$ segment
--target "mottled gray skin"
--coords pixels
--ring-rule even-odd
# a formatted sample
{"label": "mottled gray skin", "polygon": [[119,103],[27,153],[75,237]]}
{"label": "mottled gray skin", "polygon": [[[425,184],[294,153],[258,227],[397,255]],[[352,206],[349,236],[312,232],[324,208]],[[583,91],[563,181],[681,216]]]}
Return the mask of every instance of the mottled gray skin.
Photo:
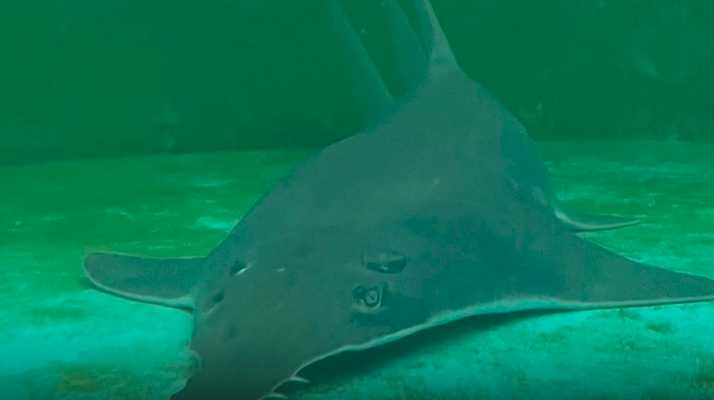
{"label": "mottled gray skin", "polygon": [[418,3],[427,28],[432,29],[429,72],[424,82],[375,127],[329,147],[283,179],[255,203],[229,235],[205,258],[172,260],[92,253],[85,259],[85,272],[95,285],[117,295],[162,304],[194,308],[195,326],[191,347],[203,364],[171,400],[260,400],[307,365],[340,351],[373,347],[430,327],[471,315],[531,309],[585,309],[649,305],[714,300],[714,280],[670,271],[632,261],[581,239],[534,195],[532,180],[524,180],[505,153],[513,118],[489,95],[457,68],[427,0]]}

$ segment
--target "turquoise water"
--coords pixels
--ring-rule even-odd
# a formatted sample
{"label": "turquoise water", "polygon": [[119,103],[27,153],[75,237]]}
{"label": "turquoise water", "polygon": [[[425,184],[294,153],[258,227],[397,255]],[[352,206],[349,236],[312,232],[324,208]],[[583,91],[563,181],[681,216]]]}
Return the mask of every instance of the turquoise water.
{"label": "turquoise water", "polygon": [[[160,399],[179,388],[194,363],[186,348],[191,331],[191,317],[183,312],[122,300],[87,289],[80,280],[82,255],[90,248],[161,256],[200,255],[215,245],[265,189],[314,150],[299,150],[106,159],[4,168],[0,173],[0,399]],[[283,392],[296,399],[714,399],[714,303],[695,304],[533,316],[473,318],[432,329],[375,350],[334,357],[307,368],[303,374],[313,383],[283,388]],[[626,229],[587,235],[590,239],[624,255],[664,267],[714,277],[714,145],[667,142],[540,143],[562,198],[577,209],[592,212],[642,216],[643,224]]]}

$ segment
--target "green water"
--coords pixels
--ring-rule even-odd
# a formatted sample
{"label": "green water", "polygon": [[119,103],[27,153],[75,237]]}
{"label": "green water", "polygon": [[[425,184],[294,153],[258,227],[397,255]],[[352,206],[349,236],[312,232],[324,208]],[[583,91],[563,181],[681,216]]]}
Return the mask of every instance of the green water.
{"label": "green water", "polygon": [[[185,348],[191,331],[191,316],[179,311],[125,301],[90,290],[81,284],[81,257],[87,249],[102,249],[159,256],[197,255],[210,251],[259,195],[288,170],[314,152],[301,150],[107,159],[0,168],[0,375],[1,399],[158,399],[178,389],[194,362]],[[573,313],[530,318],[475,318],[437,328],[371,351],[335,357],[304,370],[312,384],[283,389],[295,399],[493,399],[714,399],[714,303]],[[562,198],[579,211],[642,216],[643,224],[631,228],[588,235],[589,239],[627,256],[672,269],[714,277],[714,145],[667,142],[578,142],[540,144]]]}
{"label": "green water", "polygon": [[[3,0],[0,7],[0,165],[106,156],[325,145],[355,133],[379,112],[370,108],[381,100],[369,93],[384,81],[391,91],[410,71],[398,71],[398,64],[411,61],[396,58],[393,46],[410,47],[403,39],[405,31],[390,28],[383,0],[216,0],[211,2],[131,0],[113,1],[80,1]],[[519,119],[534,138],[544,140],[645,139],[714,140],[714,4],[709,0],[626,0],[503,0],[499,1],[433,0],[433,6],[464,71],[491,91]],[[333,25],[328,7],[340,3],[347,17]],[[340,36],[345,29],[354,31],[357,44]],[[410,13],[409,1],[401,0],[405,12]],[[379,75],[367,73],[373,62]]]}

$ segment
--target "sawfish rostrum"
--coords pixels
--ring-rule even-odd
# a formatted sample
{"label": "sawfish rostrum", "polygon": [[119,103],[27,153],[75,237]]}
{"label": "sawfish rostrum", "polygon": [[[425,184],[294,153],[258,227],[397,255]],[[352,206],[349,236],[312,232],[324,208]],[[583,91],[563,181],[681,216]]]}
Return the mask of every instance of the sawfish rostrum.
{"label": "sawfish rostrum", "polygon": [[156,259],[96,252],[87,256],[83,267],[88,278],[100,288],[126,298],[194,309],[195,324],[190,346],[202,365],[172,400],[256,400],[276,395],[273,391],[307,365],[338,352],[370,348],[443,323],[472,315],[533,309],[597,309],[714,300],[714,280],[659,268],[632,261],[580,238],[537,197],[532,180],[520,175],[500,142],[513,117],[459,69],[427,0],[417,2],[430,65],[423,82],[374,127],[329,147],[285,177],[259,199],[221,243],[204,258]]}

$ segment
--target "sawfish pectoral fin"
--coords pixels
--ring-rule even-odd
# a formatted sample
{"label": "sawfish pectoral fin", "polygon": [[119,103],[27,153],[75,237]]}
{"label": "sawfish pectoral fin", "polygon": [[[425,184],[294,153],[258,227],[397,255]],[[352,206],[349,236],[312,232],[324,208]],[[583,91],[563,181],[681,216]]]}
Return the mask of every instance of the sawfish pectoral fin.
{"label": "sawfish pectoral fin", "polygon": [[563,246],[562,252],[557,256],[562,285],[558,287],[550,297],[576,308],[598,308],[647,306],[706,301],[714,301],[714,280],[707,277],[678,272],[641,263],[624,257],[573,235],[568,246]]}
{"label": "sawfish pectoral fin", "polygon": [[555,209],[555,216],[572,231],[579,232],[585,232],[609,230],[632,226],[640,223],[639,219],[606,215],[579,213],[564,210],[559,207]]}
{"label": "sawfish pectoral fin", "polygon": [[194,308],[194,291],[200,276],[204,261],[204,257],[182,258],[154,258],[114,253],[93,252],[88,254],[84,259],[83,268],[85,275],[97,288],[115,295],[133,300],[174,307],[189,308]]}

